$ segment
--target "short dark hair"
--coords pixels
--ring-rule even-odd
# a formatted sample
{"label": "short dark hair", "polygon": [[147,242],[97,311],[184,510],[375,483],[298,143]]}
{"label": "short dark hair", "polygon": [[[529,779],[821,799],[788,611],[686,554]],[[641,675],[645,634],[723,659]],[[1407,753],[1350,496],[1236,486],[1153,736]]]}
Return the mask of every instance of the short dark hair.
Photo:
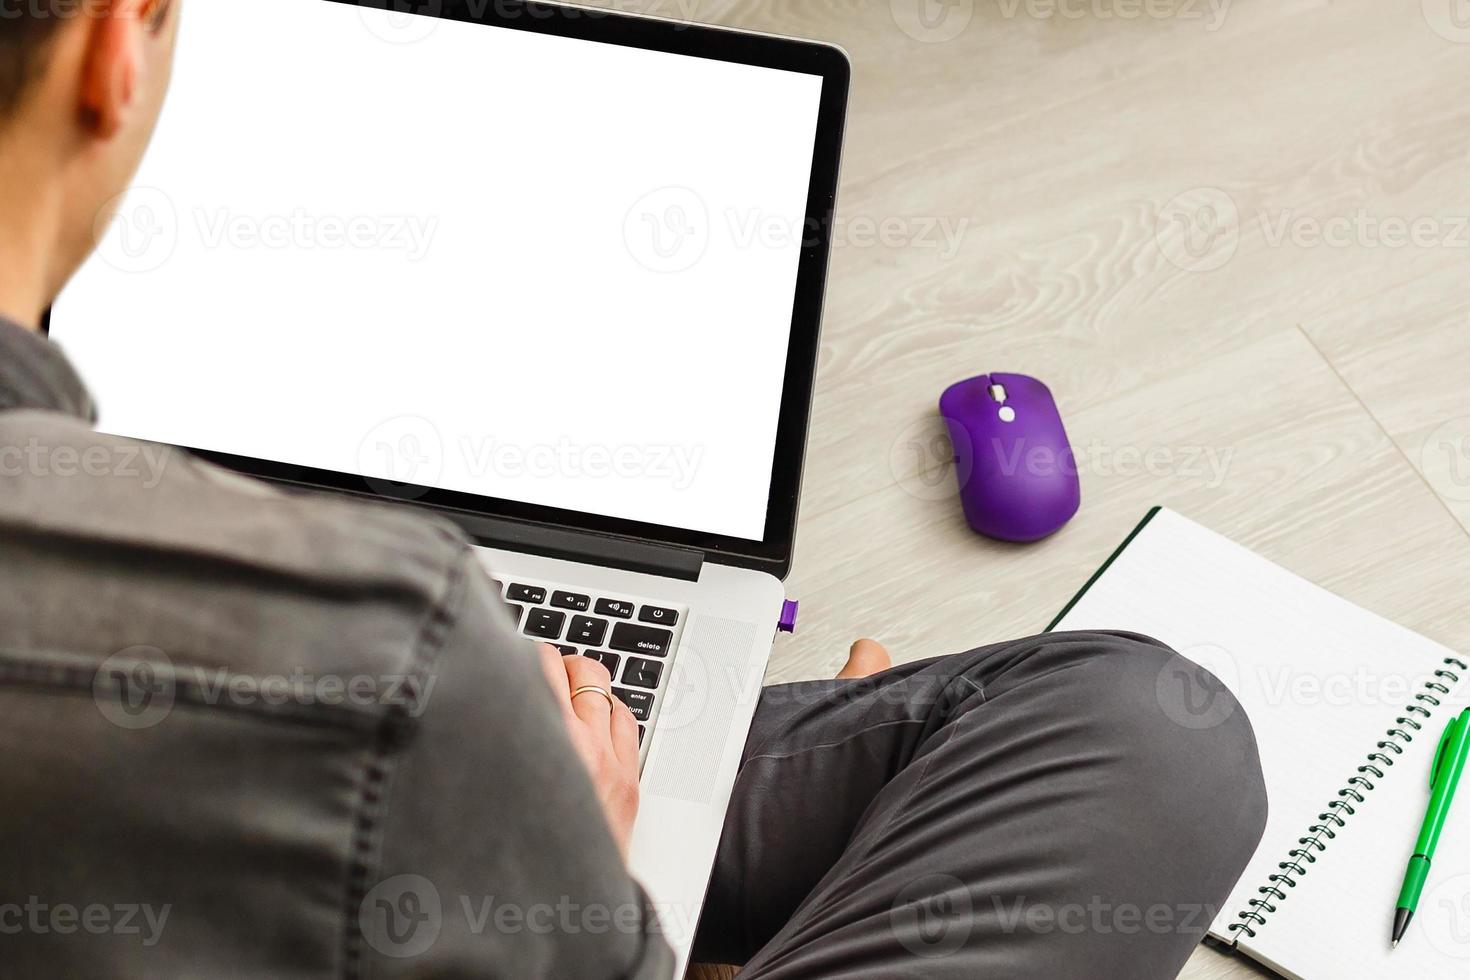
{"label": "short dark hair", "polygon": [[14,112],[26,88],[45,63],[45,57],[62,19],[44,5],[16,0],[0,0],[0,121]]}

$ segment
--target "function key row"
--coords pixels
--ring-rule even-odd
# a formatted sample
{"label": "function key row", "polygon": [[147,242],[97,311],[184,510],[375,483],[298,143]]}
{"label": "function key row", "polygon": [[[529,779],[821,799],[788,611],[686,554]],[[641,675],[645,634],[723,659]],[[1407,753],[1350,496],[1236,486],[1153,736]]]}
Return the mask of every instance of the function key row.
{"label": "function key row", "polygon": [[[641,609],[634,603],[624,600],[603,598],[597,600],[594,611],[597,615],[617,619],[633,619],[636,610],[638,621],[671,627],[677,624],[679,617],[677,610],[645,604]],[[548,603],[547,590],[541,587],[513,583],[506,589],[506,598],[509,602],[539,605]],[[587,612],[594,605],[590,595],[558,590],[551,593],[549,604],[556,608],[580,612]]]}

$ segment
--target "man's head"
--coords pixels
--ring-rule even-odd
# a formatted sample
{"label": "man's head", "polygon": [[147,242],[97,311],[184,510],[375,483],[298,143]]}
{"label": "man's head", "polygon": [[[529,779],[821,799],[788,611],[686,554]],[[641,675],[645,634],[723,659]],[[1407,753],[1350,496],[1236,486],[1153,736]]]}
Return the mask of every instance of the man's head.
{"label": "man's head", "polygon": [[[17,303],[47,305],[93,249],[101,212],[128,187],[154,129],[169,79],[180,0],[0,0],[0,237],[0,262],[28,272],[37,296],[15,299],[16,282],[0,282],[0,312]],[[30,319],[32,309],[8,310]]]}

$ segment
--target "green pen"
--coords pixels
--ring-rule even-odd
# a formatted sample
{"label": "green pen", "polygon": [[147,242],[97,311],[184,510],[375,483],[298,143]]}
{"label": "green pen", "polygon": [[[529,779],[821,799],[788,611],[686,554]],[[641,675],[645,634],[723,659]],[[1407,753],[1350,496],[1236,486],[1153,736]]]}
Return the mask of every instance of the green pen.
{"label": "green pen", "polygon": [[1440,743],[1431,775],[1431,797],[1421,832],[1407,870],[1395,913],[1392,945],[1395,949],[1404,937],[1423,891],[1437,846],[1446,822],[1462,774],[1470,757],[1470,708],[1450,721]]}

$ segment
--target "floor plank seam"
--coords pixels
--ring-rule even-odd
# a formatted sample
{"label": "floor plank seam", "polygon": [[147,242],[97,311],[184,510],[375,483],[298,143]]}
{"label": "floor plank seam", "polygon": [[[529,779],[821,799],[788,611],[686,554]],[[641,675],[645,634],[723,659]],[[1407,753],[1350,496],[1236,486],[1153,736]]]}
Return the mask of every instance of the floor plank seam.
{"label": "floor plank seam", "polygon": [[1470,541],[1470,528],[1463,523],[1450,505],[1436,489],[1421,468],[1413,460],[1372,409],[1337,367],[1330,357],[1301,324],[1297,323],[1296,328],[1344,388],[1355,400],[1393,447],[1395,451],[1410,468],[1422,485],[1427,489],[1443,511],[1466,539]]}

